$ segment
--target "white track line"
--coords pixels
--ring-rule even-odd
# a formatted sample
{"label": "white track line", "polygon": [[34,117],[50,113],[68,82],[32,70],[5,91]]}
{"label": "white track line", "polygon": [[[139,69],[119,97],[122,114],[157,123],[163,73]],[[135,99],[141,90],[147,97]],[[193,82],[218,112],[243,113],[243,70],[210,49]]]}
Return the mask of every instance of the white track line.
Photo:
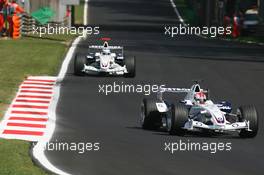
{"label": "white track line", "polygon": [[56,78],[55,78],[48,76],[31,76],[27,77],[27,79],[31,79],[42,80],[40,79],[47,80],[52,80],[56,81]]}
{"label": "white track line", "polygon": [[174,0],[170,0],[170,2],[174,10],[174,11],[178,17],[181,23],[183,23],[185,26],[186,24],[180,14],[177,8],[175,2],[174,4]]}
{"label": "white track line", "polygon": [[[48,126],[48,130],[42,138],[33,148],[32,154],[33,153],[34,158],[39,161],[40,164],[50,171],[57,174],[64,175],[70,175],[70,174],[63,171],[51,164],[44,153],[46,145],[51,139],[55,129],[56,119],[56,109],[58,101],[60,94],[60,85],[56,84],[54,88],[54,96],[49,109],[49,118],[50,122]],[[76,38],[68,52],[65,59],[64,60],[61,68],[57,78],[57,82],[61,82],[64,78],[66,74],[69,64],[72,58],[75,51],[76,47],[83,37],[81,36],[80,36]],[[88,25],[87,11],[88,13],[88,0],[85,0],[84,9],[84,16],[83,21],[84,25]]]}
{"label": "white track line", "polygon": [[[48,116],[47,115],[43,115],[29,114],[24,115],[26,114],[12,114],[7,116],[16,117],[21,117],[36,118],[47,118],[48,120]],[[7,119],[2,119],[5,120],[9,120]]]}
{"label": "white track line", "polygon": [[[180,14],[175,3],[174,4],[174,0],[170,0],[170,2],[173,8],[175,13],[177,16],[179,20],[184,26],[188,26],[188,24],[186,24],[184,20]],[[208,39],[208,38],[202,35],[196,34],[195,35],[200,37],[203,38]]]}
{"label": "white track line", "polygon": [[[55,129],[56,119],[56,109],[58,101],[60,94],[60,85],[55,85],[54,92],[54,96],[49,109],[49,120],[51,121],[47,127],[48,127],[48,132],[44,135],[43,139],[36,144],[33,148],[32,154],[33,153],[34,158],[39,161],[40,164],[50,171],[57,174],[64,175],[70,175],[70,174],[63,171],[51,164],[44,153],[46,145],[51,139]],[[81,40],[83,36],[80,36],[76,38],[68,52],[65,59],[64,60],[62,66],[58,75],[57,82],[59,82],[63,80],[65,76],[70,62],[72,58],[75,51],[76,47]],[[88,8],[88,0],[85,0],[84,9],[84,16],[83,20],[84,26],[88,24],[87,14]]]}
{"label": "white track line", "polygon": [[45,104],[47,103],[39,103],[33,102],[35,103],[29,102],[15,102],[11,105],[25,105],[38,106],[48,107],[49,105],[49,103]]}
{"label": "white track line", "polygon": [[[49,120],[51,120],[54,122],[50,122],[48,126],[47,132],[44,134],[43,139],[36,144],[33,148],[33,154],[34,158],[40,162],[43,166],[54,173],[62,175],[69,175],[69,174],[57,168],[49,162],[49,161],[44,153],[46,144],[51,140],[53,134],[55,129],[56,115],[56,109],[58,101],[60,94],[60,86],[61,85],[57,84],[54,89],[54,96],[49,109]],[[65,59],[64,60],[60,71],[58,75],[58,82],[62,81],[66,74],[70,61],[72,58],[77,45],[80,41],[82,37],[77,37],[79,38],[76,38],[68,52]]]}

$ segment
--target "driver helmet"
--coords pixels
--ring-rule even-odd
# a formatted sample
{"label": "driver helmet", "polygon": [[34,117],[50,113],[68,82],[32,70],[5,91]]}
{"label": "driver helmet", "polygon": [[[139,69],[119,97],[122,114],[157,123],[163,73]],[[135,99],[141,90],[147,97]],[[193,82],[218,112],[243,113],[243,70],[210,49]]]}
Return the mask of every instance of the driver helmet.
{"label": "driver helmet", "polygon": [[109,49],[103,49],[103,50],[102,54],[105,55],[110,55],[110,53],[111,53]]}
{"label": "driver helmet", "polygon": [[206,99],[206,96],[204,92],[197,92],[194,97],[194,100],[199,103],[201,104],[205,103]]}

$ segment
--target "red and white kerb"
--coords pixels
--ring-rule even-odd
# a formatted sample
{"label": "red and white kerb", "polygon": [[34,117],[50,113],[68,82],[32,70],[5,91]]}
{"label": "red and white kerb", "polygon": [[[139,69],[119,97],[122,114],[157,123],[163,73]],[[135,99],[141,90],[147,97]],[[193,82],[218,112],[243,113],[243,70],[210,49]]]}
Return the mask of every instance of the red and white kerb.
{"label": "red and white kerb", "polygon": [[44,76],[32,76],[27,78],[20,86],[16,96],[6,113],[4,118],[0,124],[0,137],[10,139],[18,139],[32,141],[37,141],[43,136],[47,129],[48,122],[55,122],[53,121],[49,121],[49,109],[52,99],[53,99],[54,87],[56,83],[56,77]]}

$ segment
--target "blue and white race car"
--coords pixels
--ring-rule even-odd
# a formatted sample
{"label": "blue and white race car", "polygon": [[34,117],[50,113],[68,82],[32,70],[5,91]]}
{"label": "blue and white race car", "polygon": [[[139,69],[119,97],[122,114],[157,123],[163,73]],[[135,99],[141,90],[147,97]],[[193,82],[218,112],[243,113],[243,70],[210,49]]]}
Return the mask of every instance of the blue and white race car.
{"label": "blue and white race car", "polygon": [[74,62],[74,69],[75,75],[77,75],[81,76],[86,74],[91,75],[98,75],[102,74],[115,75],[122,75],[126,77],[135,77],[135,70],[136,68],[135,57],[125,57],[123,53],[123,47],[119,46],[109,46],[108,41],[111,39],[107,38],[106,38],[101,39],[105,41],[103,45],[95,45],[89,46],[89,50],[87,54],[76,54],[76,56]]}
{"label": "blue and white race car", "polygon": [[[143,129],[152,129],[165,128],[171,135],[184,135],[188,131],[207,131],[220,132],[237,131],[241,137],[246,138],[256,137],[258,130],[258,118],[256,109],[253,105],[239,107],[235,113],[232,113],[232,108],[230,103],[225,101],[216,104],[208,98],[209,94],[209,90],[201,89],[199,84],[197,82],[190,88],[164,88],[160,89],[157,95],[157,99],[144,99],[141,106],[141,124]],[[162,97],[164,92],[173,93],[187,93],[184,99],[178,103],[174,104],[169,102]]]}

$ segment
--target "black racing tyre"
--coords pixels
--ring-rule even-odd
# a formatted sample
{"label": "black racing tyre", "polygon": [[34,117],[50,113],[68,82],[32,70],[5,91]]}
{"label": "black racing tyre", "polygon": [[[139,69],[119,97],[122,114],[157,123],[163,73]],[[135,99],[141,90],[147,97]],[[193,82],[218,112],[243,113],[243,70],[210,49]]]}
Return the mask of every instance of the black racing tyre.
{"label": "black racing tyre", "polygon": [[136,71],[136,61],[135,57],[126,57],[125,59],[125,63],[128,73],[127,73],[123,76],[128,77],[135,77]]}
{"label": "black racing tyre", "polygon": [[161,116],[156,106],[156,101],[151,99],[143,99],[143,101],[141,105],[141,125],[143,129],[151,130],[158,129],[160,127],[161,123]]}
{"label": "black racing tyre", "polygon": [[238,108],[238,113],[237,113],[240,122],[249,121],[249,129],[252,131],[245,130],[247,129],[242,129],[239,134],[240,137],[245,138],[252,138],[256,136],[258,131],[258,118],[257,111],[255,107],[251,105],[247,106],[242,106]]}
{"label": "black racing tyre", "polygon": [[[171,121],[167,121],[167,125],[169,133],[172,135],[177,135],[181,136],[185,134],[185,130],[182,128],[188,120],[188,116],[189,114],[188,110],[186,106],[182,104],[174,104],[176,105],[172,105],[171,110]],[[172,123],[168,124],[170,122]],[[169,120],[168,118],[167,120]]]}
{"label": "black racing tyre", "polygon": [[77,54],[75,57],[74,64],[74,74],[79,76],[83,76],[85,74],[82,70],[84,69],[84,64],[87,64],[87,59],[85,55],[81,55]]}

